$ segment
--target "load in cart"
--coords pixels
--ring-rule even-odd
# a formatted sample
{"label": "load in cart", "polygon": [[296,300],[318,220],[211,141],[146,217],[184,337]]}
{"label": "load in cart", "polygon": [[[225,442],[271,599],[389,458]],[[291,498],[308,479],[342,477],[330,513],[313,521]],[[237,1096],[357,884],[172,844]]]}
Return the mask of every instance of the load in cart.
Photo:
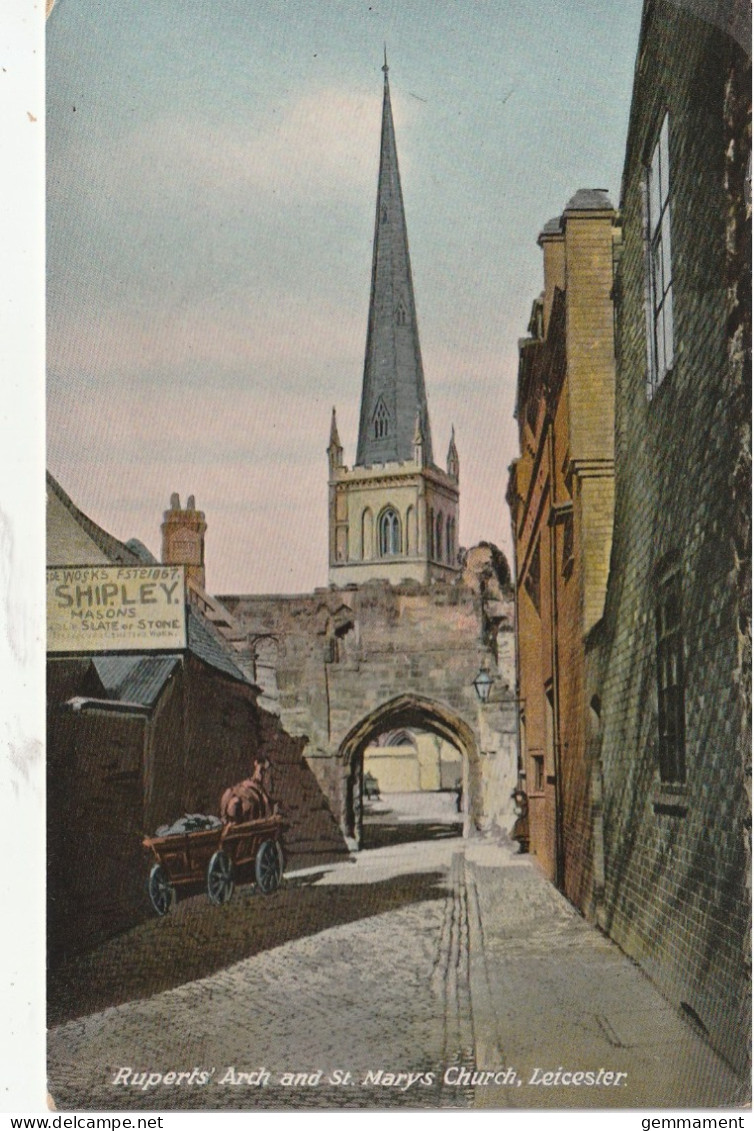
{"label": "load in cart", "polygon": [[220,817],[189,813],[171,825],[158,828],[154,837],[145,837],[142,844],[152,859],[148,880],[148,894],[154,910],[161,916],[167,914],[176,901],[178,891],[204,884],[210,902],[217,905],[227,903],[232,897],[237,879],[252,877],[259,892],[268,896],[279,887],[285,864],[283,845],[284,820],[262,786],[262,777],[268,763],[255,762],[252,777],[227,789],[220,800]]}

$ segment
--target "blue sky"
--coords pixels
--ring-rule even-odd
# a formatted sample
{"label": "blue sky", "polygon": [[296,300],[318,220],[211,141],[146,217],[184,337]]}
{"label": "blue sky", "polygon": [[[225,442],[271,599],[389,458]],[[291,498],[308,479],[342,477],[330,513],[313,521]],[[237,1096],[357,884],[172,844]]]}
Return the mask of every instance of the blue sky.
{"label": "blue sky", "polygon": [[504,500],[508,465],[517,453],[514,408],[517,346],[542,279],[537,233],[579,187],[606,187],[617,204],[641,8],[640,1],[406,0],[367,4],[350,0],[233,0],[115,4],[58,0],[47,24],[48,296],[48,465],[80,507],[119,538],[138,537],[159,554],[159,523],[172,491],[194,495],[207,516],[207,586],[214,592],[303,591],[326,583],[326,448],[331,406],[336,404],[346,463],[354,460],[367,317],[381,106],[383,44],[387,44],[394,115],[435,452],[442,459],[454,423],[461,462],[461,543],[491,540],[510,551],[509,517]]}

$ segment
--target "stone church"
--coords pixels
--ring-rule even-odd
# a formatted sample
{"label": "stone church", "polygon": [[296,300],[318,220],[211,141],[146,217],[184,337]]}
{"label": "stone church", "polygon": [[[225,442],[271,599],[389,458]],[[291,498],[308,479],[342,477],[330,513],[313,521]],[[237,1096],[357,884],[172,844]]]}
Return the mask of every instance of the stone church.
{"label": "stone church", "polygon": [[[347,469],[333,411],[329,447],[329,585],[311,593],[296,595],[225,594],[215,598],[204,591],[206,517],[190,501],[184,511],[174,495],[163,525],[163,562],[187,568],[191,598],[232,646],[238,663],[260,694],[259,707],[277,716],[286,734],[297,741],[336,830],[352,850],[361,845],[365,767],[378,760],[383,785],[395,791],[457,789],[463,799],[461,819],[466,833],[511,828],[514,818],[511,797],[516,786],[517,762],[513,592],[508,565],[499,550],[485,543],[462,555],[458,547],[459,458],[452,432],[445,471],[435,465],[422,362],[386,62],[370,300],[356,464]],[[287,803],[287,817],[300,835],[298,850],[315,859],[333,850],[333,837],[310,824],[310,795]]]}
{"label": "stone church", "polygon": [[458,576],[459,459],[452,433],[444,472],[435,464],[421,355],[406,226],[389,89],[388,67],[385,61],[381,146],[373,250],[372,277],[356,462],[351,470],[344,465],[334,408],[329,444],[329,582],[339,587],[377,577],[393,583],[411,579],[426,584],[434,580],[451,580]]}
{"label": "stone church", "polygon": [[[458,551],[459,458],[452,430],[444,471],[435,463],[421,352],[386,59],[370,297],[355,466],[346,467],[334,409],[328,446],[329,496],[329,586],[302,596],[224,595],[219,598],[233,620],[236,644],[287,732],[306,739],[305,755],[350,847],[360,844],[364,766],[379,758],[382,781],[402,789],[457,788],[463,793],[465,831],[510,827],[517,766],[513,595],[508,567],[499,551],[485,543],[464,555]],[[396,748],[385,742],[390,734],[408,735],[408,743]]]}

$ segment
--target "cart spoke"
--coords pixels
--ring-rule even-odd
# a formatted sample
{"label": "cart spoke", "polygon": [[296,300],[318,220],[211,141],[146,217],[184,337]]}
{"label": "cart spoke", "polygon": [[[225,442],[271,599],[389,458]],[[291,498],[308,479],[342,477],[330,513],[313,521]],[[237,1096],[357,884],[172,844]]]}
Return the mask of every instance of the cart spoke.
{"label": "cart spoke", "polygon": [[207,889],[208,897],[213,904],[220,904],[228,902],[232,896],[234,888],[232,862],[221,849],[212,856],[207,871]]}
{"label": "cart spoke", "polygon": [[271,894],[279,886],[282,869],[280,855],[275,841],[269,840],[263,842],[258,851],[255,864],[255,871],[258,888],[264,894]]}
{"label": "cart spoke", "polygon": [[175,891],[164,868],[160,864],[155,864],[150,873],[148,883],[148,893],[154,910],[161,916],[166,915],[175,901]]}

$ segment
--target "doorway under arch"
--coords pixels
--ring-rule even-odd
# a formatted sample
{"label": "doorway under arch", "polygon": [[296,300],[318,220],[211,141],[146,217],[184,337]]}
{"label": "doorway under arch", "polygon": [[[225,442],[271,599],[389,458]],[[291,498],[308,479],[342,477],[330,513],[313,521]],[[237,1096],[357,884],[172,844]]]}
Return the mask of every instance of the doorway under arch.
{"label": "doorway under arch", "polygon": [[389,701],[372,711],[351,729],[341,744],[339,752],[345,780],[344,833],[350,845],[357,850],[363,843],[364,751],[385,732],[415,731],[428,732],[438,736],[455,747],[461,757],[461,808],[464,837],[476,826],[475,818],[480,804],[478,778],[478,748],[473,732],[467,723],[445,705],[414,694],[404,694]]}

